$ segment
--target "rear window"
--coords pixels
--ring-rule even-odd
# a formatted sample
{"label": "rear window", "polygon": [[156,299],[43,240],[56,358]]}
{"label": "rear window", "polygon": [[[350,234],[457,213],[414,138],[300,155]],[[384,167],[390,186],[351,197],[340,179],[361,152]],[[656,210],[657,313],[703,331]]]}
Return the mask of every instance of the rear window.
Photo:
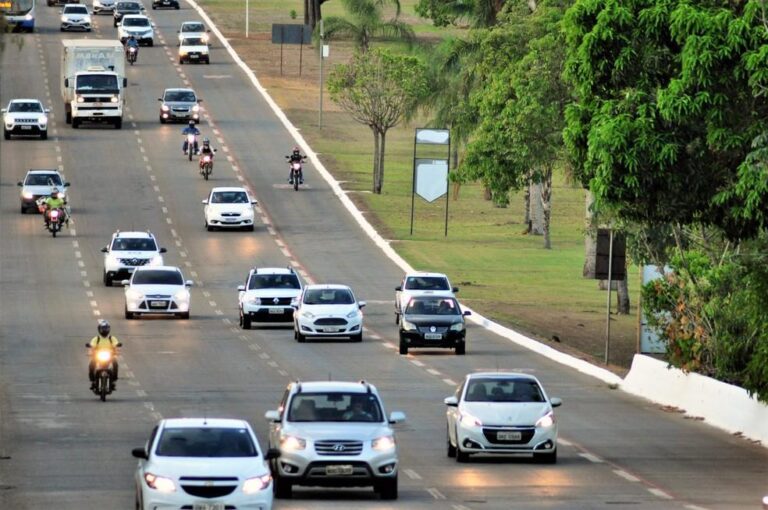
{"label": "rear window", "polygon": [[180,457],[215,457],[219,458],[238,457],[255,457],[259,454],[246,428],[226,428],[204,427],[197,428],[185,427],[181,428],[166,428],[162,433],[155,452],[157,456]]}
{"label": "rear window", "polygon": [[180,273],[176,271],[160,270],[145,270],[143,271],[137,271],[134,275],[132,282],[134,284],[146,284],[169,285],[184,285],[183,279]]}
{"label": "rear window", "polygon": [[248,290],[261,289],[273,289],[277,288],[294,289],[301,289],[298,277],[292,273],[290,274],[275,274],[271,275],[265,274],[253,274],[250,279],[248,285]]}
{"label": "rear window", "polygon": [[451,290],[448,284],[448,280],[444,277],[433,277],[416,276],[412,277],[408,277],[405,285],[405,289],[410,290],[432,290],[447,291]]}

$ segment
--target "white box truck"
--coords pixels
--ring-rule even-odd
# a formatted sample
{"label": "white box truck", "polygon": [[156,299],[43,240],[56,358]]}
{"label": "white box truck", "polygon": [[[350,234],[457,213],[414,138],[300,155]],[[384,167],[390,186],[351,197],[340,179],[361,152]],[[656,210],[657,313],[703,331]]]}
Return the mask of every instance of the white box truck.
{"label": "white box truck", "polygon": [[125,98],[124,89],[126,87],[124,49],[120,41],[87,39],[63,40],[61,64],[62,76],[61,83],[67,123],[71,123],[73,128],[78,128],[83,121],[96,121],[112,123],[119,130],[122,126],[123,107]]}

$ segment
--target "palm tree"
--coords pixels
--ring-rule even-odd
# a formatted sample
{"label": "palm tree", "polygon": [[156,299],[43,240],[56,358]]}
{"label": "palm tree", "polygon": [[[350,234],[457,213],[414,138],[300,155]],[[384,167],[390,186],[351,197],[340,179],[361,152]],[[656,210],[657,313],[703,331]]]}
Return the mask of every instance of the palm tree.
{"label": "palm tree", "polygon": [[[351,38],[362,52],[367,52],[372,39],[377,38],[412,41],[415,36],[412,28],[407,24],[397,19],[400,12],[400,5],[399,0],[341,0],[351,19],[336,17],[329,17],[324,19],[324,36],[329,39],[340,37],[346,37]],[[396,8],[395,17],[387,21],[383,20],[383,6],[389,3],[394,4]]]}

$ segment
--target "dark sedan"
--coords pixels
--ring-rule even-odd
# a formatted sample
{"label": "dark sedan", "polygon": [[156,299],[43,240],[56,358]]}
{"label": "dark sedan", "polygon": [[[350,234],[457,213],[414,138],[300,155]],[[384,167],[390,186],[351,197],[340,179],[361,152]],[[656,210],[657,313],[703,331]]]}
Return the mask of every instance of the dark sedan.
{"label": "dark sedan", "polygon": [[465,322],[464,317],[470,315],[469,311],[462,312],[458,303],[454,297],[429,295],[427,296],[415,296],[407,304],[399,322],[400,330],[399,335],[400,339],[399,350],[400,354],[407,354],[410,347],[435,347],[455,349],[455,353],[459,355],[465,354]]}
{"label": "dark sedan", "polygon": [[178,10],[180,7],[178,0],[153,0],[152,5],[152,9],[165,8]]}
{"label": "dark sedan", "polygon": [[113,23],[114,27],[118,27],[118,23],[122,22],[123,16],[127,14],[141,14],[145,10],[141,3],[134,1],[119,1],[116,5],[114,10],[113,17]]}

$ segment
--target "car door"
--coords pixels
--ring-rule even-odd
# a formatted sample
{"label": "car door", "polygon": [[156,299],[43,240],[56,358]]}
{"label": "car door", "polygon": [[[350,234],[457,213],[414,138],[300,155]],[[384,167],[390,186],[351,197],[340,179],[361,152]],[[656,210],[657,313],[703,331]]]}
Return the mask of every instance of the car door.
{"label": "car door", "polygon": [[458,406],[447,406],[446,415],[449,435],[454,444],[458,444],[458,440],[456,436],[456,427],[459,416],[459,407],[461,404],[465,386],[466,386],[466,378],[457,388],[454,395],[458,402]]}

